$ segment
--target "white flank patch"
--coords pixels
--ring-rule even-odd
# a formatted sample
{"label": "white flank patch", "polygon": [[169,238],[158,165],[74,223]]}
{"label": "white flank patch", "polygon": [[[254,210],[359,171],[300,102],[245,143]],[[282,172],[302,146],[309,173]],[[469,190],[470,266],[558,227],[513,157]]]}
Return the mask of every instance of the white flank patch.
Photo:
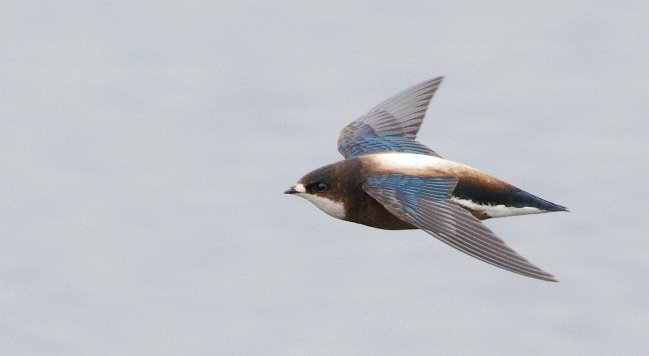
{"label": "white flank patch", "polygon": [[377,171],[401,172],[405,174],[416,175],[447,176],[460,176],[469,174],[484,174],[484,173],[463,164],[437,157],[427,155],[407,153],[392,152],[388,153],[381,153],[362,156],[359,158],[369,160],[369,164],[374,166]]}
{"label": "white flank patch", "polygon": [[391,152],[389,153],[381,153],[370,155],[372,160],[380,166],[381,168],[389,170],[414,169],[440,169],[446,166],[450,163],[456,163],[441,158],[427,155],[395,152]]}
{"label": "white flank patch", "polygon": [[478,204],[470,200],[460,199],[455,197],[451,197],[450,199],[463,206],[472,210],[484,212],[489,216],[493,218],[512,216],[521,215],[544,213],[549,211],[542,210],[535,207],[510,207],[503,205],[484,205]]}
{"label": "white flank patch", "polygon": [[[345,212],[344,205],[340,202],[336,202],[332,200],[325,198],[306,193],[296,193],[296,195],[300,196],[308,200],[324,212],[333,217],[340,219],[345,219]],[[296,185],[295,189],[299,191]]]}

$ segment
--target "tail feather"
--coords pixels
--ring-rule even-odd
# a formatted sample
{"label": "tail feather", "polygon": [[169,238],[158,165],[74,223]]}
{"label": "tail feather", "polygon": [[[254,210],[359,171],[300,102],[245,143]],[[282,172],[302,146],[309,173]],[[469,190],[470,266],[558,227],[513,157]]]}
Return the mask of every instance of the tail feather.
{"label": "tail feather", "polygon": [[566,207],[559,205],[543,199],[525,191],[520,190],[510,194],[508,201],[505,205],[522,208],[525,207],[532,207],[537,208],[541,210],[550,212],[553,211],[569,211]]}

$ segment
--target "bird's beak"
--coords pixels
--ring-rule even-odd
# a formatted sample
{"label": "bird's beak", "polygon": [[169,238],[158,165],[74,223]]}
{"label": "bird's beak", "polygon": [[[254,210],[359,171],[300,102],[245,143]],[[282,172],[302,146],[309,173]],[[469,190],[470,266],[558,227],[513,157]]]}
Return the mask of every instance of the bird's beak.
{"label": "bird's beak", "polygon": [[284,194],[293,194],[298,193],[297,189],[296,191],[293,185],[292,187],[285,191]]}

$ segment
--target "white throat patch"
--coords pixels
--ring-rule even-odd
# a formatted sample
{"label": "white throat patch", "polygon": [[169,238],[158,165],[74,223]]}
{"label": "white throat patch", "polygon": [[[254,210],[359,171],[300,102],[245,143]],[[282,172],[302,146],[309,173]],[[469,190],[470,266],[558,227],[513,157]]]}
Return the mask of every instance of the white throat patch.
{"label": "white throat patch", "polygon": [[345,209],[343,203],[334,201],[326,198],[321,197],[306,193],[294,193],[308,200],[324,212],[333,217],[340,219],[345,219]]}

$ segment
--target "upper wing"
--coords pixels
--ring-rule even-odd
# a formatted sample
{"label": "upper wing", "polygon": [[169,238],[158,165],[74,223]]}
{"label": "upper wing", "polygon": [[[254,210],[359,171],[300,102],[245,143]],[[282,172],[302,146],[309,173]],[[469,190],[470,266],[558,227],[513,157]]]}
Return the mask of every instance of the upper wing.
{"label": "upper wing", "polygon": [[419,143],[414,140],[422,122],[430,100],[444,77],[439,77],[418,84],[388,99],[375,107],[368,112],[345,127],[341,132],[338,142],[338,149],[345,158],[351,158],[361,155],[385,151],[392,151],[425,154],[440,157],[434,151]]}
{"label": "upper wing", "polygon": [[477,219],[467,211],[449,199],[458,181],[456,177],[420,177],[391,173],[389,174],[369,174],[362,188],[371,196],[382,204],[391,213],[425,231],[442,241],[453,247],[478,259],[504,269],[530,277],[548,281],[556,281],[551,274],[543,271],[518,254]]}

